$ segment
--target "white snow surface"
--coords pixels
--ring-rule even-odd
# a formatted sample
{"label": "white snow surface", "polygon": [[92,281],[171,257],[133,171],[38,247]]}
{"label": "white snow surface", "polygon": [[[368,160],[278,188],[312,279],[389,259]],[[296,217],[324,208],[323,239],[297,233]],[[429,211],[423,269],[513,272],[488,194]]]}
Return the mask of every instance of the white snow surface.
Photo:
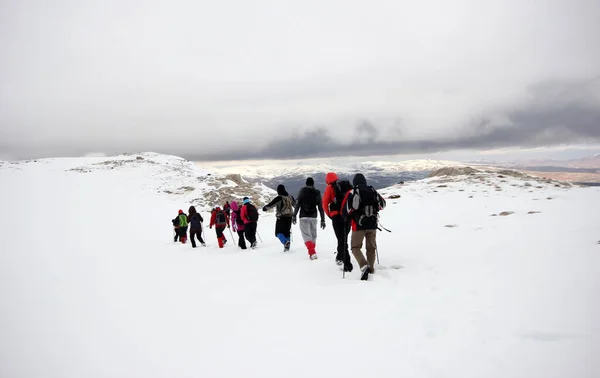
{"label": "white snow surface", "polygon": [[[166,377],[545,377],[600,377],[600,275],[600,188],[525,187],[513,177],[498,182],[502,190],[455,179],[444,187],[429,179],[380,191],[388,198],[388,206],[381,214],[381,224],[391,230],[377,233],[380,264],[368,281],[360,281],[358,267],[344,279],[334,260],[335,240],[330,221],[317,237],[318,260],[309,260],[296,225],[293,229],[292,251],[285,253],[274,235],[274,214],[261,212],[258,230],[261,240],[256,250],[239,250],[227,231],[229,242],[223,249],[217,248],[215,234],[204,225],[208,246],[192,249],[190,244],[174,243],[171,222],[179,208],[187,208],[185,194],[167,196],[155,189],[165,183],[159,175],[148,175],[144,168],[100,169],[83,174],[68,169],[92,165],[98,157],[3,164],[0,168],[0,257],[0,377]],[[505,211],[515,212],[507,216],[490,216]]]}

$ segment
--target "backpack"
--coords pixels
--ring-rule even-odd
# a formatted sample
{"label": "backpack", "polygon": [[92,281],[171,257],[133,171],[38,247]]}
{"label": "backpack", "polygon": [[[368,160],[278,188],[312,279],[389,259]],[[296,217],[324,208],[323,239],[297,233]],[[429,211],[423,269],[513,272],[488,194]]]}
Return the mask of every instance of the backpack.
{"label": "backpack", "polygon": [[200,227],[203,220],[199,213],[194,213],[190,218],[190,222],[192,227]]}
{"label": "backpack", "polygon": [[248,220],[254,222],[258,220],[259,216],[258,212],[255,206],[249,203],[246,203],[248,204],[243,205],[247,207],[247,216]]}
{"label": "backpack", "polygon": [[334,197],[333,204],[334,210],[338,210],[342,203],[345,196],[349,191],[353,189],[352,184],[347,180],[338,180],[333,184],[332,184],[334,192]]}
{"label": "backpack", "polygon": [[215,222],[216,226],[225,226],[227,223],[225,212],[222,210],[221,210],[216,213],[216,215]]}
{"label": "backpack", "polygon": [[187,220],[187,216],[185,214],[181,214],[177,217],[179,218],[179,223],[180,227],[186,227],[188,224]]}
{"label": "backpack", "polygon": [[279,215],[282,216],[293,216],[294,210],[293,205],[294,207],[294,201],[291,196],[287,195],[289,196],[281,196],[281,201]]}
{"label": "backpack", "polygon": [[358,217],[357,223],[361,225],[363,220],[366,218],[377,220],[380,205],[377,191],[371,186],[366,187],[355,187],[353,190],[353,195],[352,202],[349,206],[349,208],[354,209],[353,214]]}
{"label": "backpack", "polygon": [[232,211],[236,214],[236,218],[235,221],[237,225],[244,225],[244,222],[242,218],[241,217],[241,210],[239,209],[235,211]]}

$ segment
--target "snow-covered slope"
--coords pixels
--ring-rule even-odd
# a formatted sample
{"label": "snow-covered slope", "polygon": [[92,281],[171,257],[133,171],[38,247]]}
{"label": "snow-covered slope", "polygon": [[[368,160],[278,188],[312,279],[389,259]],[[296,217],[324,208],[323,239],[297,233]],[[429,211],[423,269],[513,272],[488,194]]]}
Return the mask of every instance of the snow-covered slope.
{"label": "snow-covered slope", "polygon": [[335,239],[330,221],[317,237],[318,260],[309,261],[297,226],[293,227],[292,251],[285,253],[274,235],[274,214],[261,212],[258,230],[261,242],[256,250],[238,250],[228,231],[229,244],[218,250],[214,230],[204,229],[208,247],[192,249],[190,244],[173,243],[171,220],[196,194],[167,194],[197,179],[195,171],[187,172],[187,162],[166,158],[169,169],[158,163],[159,156],[141,156],[158,164],[138,162],[135,156],[117,158],[128,162],[97,164],[111,159],[48,159],[35,163],[3,164],[0,170],[0,377],[291,377],[478,377],[595,377],[600,375],[597,353],[600,348],[600,280],[596,271],[600,263],[600,188],[557,187],[551,184],[525,186],[521,179],[487,174],[483,180],[497,180],[502,190],[482,182],[438,176],[383,190],[389,205],[381,214],[381,224],[392,231],[378,232],[378,265],[369,282],[360,281],[357,267],[343,279],[334,261]]}
{"label": "snow-covered slope", "polygon": [[249,183],[237,175],[220,174],[200,167],[196,164],[179,157],[149,152],[144,153],[127,154],[111,157],[58,158],[16,162],[1,162],[0,172],[11,170],[21,170],[33,181],[39,175],[50,173],[64,175],[78,182],[75,176],[83,176],[92,180],[102,178],[113,181],[121,187],[135,192],[158,193],[175,199],[187,205],[194,205],[200,209],[207,210],[228,200],[240,200],[245,196],[252,198],[254,202],[261,204],[276,192],[260,183]]}

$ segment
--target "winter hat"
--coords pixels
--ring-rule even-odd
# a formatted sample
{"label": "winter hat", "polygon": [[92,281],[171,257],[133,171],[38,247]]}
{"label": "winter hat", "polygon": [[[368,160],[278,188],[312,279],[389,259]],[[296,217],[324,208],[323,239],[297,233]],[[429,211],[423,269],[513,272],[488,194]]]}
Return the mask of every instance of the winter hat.
{"label": "winter hat", "polygon": [[314,181],[312,177],[308,177],[306,180],[306,185],[309,186],[314,186]]}
{"label": "winter hat", "polygon": [[251,202],[250,201],[248,197],[244,197],[243,200],[243,204],[247,204]]}
{"label": "winter hat", "polygon": [[355,187],[364,185],[365,187],[367,184],[367,183],[366,179],[363,174],[359,173],[355,175],[353,179],[353,184]]}
{"label": "winter hat", "polygon": [[277,193],[280,195],[287,196],[288,194],[288,192],[286,190],[284,185],[283,184],[279,184],[277,188]]}
{"label": "winter hat", "polygon": [[183,214],[183,212],[180,208],[180,210],[178,210],[178,214]]}

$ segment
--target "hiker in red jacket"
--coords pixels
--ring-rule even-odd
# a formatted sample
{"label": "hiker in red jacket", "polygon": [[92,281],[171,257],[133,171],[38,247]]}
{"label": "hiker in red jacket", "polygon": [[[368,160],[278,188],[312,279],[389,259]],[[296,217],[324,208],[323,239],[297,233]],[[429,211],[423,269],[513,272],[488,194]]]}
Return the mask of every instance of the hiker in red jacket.
{"label": "hiker in red jacket", "polygon": [[219,248],[223,248],[223,246],[228,242],[223,232],[226,227],[228,228],[230,227],[229,218],[223,209],[217,206],[211,216],[209,228],[212,228],[213,224],[215,226],[218,243]]}

